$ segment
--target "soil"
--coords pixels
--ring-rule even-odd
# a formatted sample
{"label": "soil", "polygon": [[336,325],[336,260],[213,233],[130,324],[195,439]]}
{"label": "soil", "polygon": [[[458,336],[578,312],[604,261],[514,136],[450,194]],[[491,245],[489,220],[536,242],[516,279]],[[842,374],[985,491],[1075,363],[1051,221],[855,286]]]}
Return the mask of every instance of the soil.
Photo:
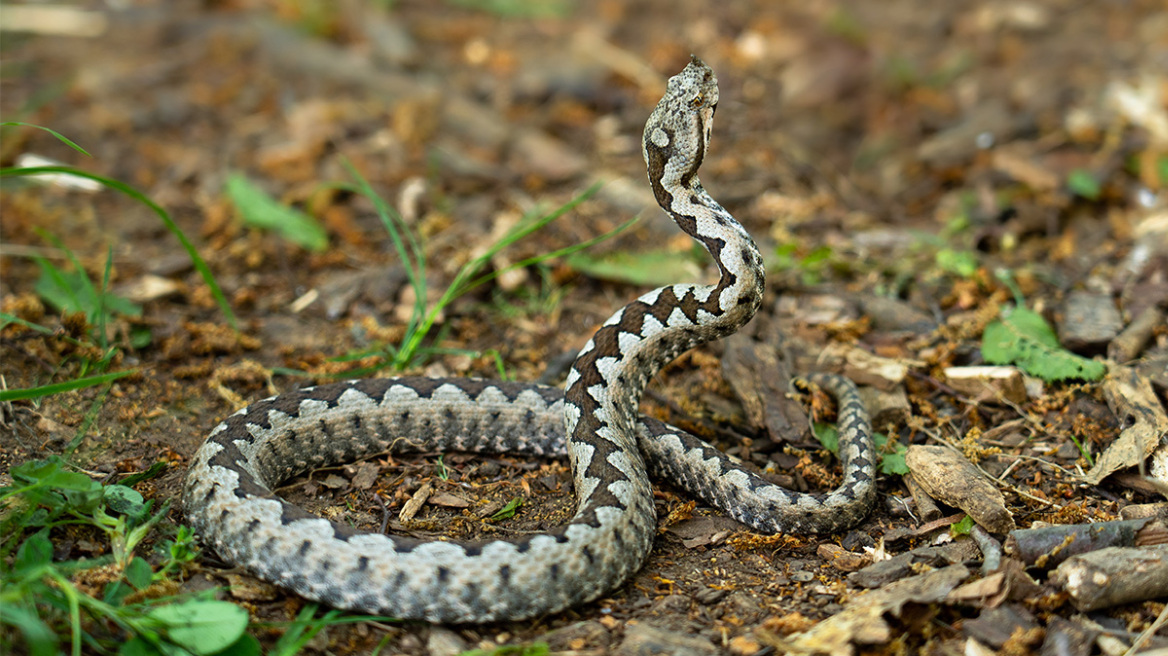
{"label": "soil", "polygon": [[[46,337],[9,324],[0,334],[3,383],[11,390],[88,376],[97,351],[64,339],[93,333],[43,299],[40,257],[67,271],[71,250],[95,282],[109,269],[110,290],[141,305],[141,317],[118,316],[105,329],[117,352],[109,369],[138,371],[111,384],[6,405],[0,435],[0,468],[60,452],[82,431],[72,463],[112,482],[164,460],[164,473],[135,487],[149,498],[172,502],[174,524],[186,463],[219,420],[252,400],[379,365],[405,332],[415,294],[370,202],[334,183],[352,184],[351,166],[394,205],[424,243],[432,302],[460,268],[531,211],[555,209],[598,180],[602,190],[547,228],[492,259],[493,269],[582,242],[640,216],[634,227],[588,251],[593,259],[558,259],[505,274],[448,305],[409,374],[561,381],[571,357],[610,314],[677,268],[681,279],[714,275],[652,200],[639,148],[641,126],[670,76],[698,54],[719,74],[722,99],[702,182],[758,239],[772,264],[764,310],[746,336],[686,353],[653,381],[642,409],[701,435],[793,488],[823,491],[839,481],[838,463],[814,440],[803,412],[831,421],[831,403],[786,385],[788,374],[832,368],[902,398],[876,425],[899,444],[959,443],[999,480],[1016,525],[1114,520],[1124,506],[1163,499],[1131,477],[1084,484],[1085,451],[1097,457],[1122,429],[1097,383],[1030,379],[1016,402],[959,391],[946,382],[946,367],[981,365],[981,331],[1020,295],[1054,323],[1064,346],[1086,357],[1105,356],[1111,339],[1143,313],[1168,307],[1168,126],[1168,14],[1162,2],[778,3],[618,2],[342,2],[226,0],[90,4],[109,21],[98,35],[5,34],[2,116],[53,128],[88,150],[88,158],[39,130],[6,128],[0,154],[5,167],[32,153],[128,183],[167,210],[205,259],[240,323],[235,333],[181,245],[148,208],[121,194],[7,179],[0,200],[0,291],[4,312],[58,331]],[[305,648],[318,653],[440,653],[542,640],[561,653],[650,653],[655,640],[677,653],[777,653],[783,636],[837,614],[864,589],[847,575],[875,558],[948,540],[948,523],[925,531],[900,474],[882,474],[878,506],[861,526],[833,536],[758,536],[664,483],[656,489],[660,531],[647,564],[629,582],[595,602],[533,621],[461,628],[369,621],[331,626]],[[375,530],[383,524],[420,536],[517,536],[559,525],[573,510],[566,464],[501,456],[423,454],[385,457],[301,476],[280,492],[329,519]],[[269,625],[254,634],[270,646],[305,602],[232,570],[208,550],[185,573],[184,591],[215,587]],[[985,604],[936,603],[895,623],[896,638],[865,645],[873,653],[958,653]],[[223,190],[238,171],[275,198],[319,219],[329,247],[318,252],[246,223]],[[1161,314],[1127,364],[1149,380],[1163,404],[1168,377],[1168,329]],[[1069,300],[1102,297],[1121,320],[1104,337],[1080,337]],[[1142,601],[1093,614],[1093,620],[1128,636],[1146,629],[1164,605]],[[665,252],[664,264],[599,271],[600,254]],[[1045,628],[1077,611],[1050,589],[1043,603],[1023,602]],[[906,365],[908,373],[893,381],[845,355],[857,350]],[[402,505],[428,483],[432,496],[413,519],[400,520]],[[512,519],[489,518],[514,497],[524,501]],[[1013,644],[1017,654],[1042,648],[1042,634]],[[827,555],[834,544],[861,560],[850,565]]]}

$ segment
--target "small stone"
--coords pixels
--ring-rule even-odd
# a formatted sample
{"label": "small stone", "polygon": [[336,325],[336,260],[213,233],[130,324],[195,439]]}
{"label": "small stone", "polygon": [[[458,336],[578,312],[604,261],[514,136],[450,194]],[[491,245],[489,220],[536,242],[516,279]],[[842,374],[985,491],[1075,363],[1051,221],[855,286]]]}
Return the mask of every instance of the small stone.
{"label": "small stone", "polygon": [[745,593],[741,592],[733,592],[726,601],[729,613],[744,622],[750,624],[760,620],[762,613],[762,609],[758,601]]}
{"label": "small stone", "polygon": [[595,649],[607,649],[611,640],[609,630],[599,621],[582,621],[548,632],[541,637],[540,641],[545,642],[552,651],[579,651],[586,648]]}
{"label": "small stone", "polygon": [[709,588],[697,591],[693,596],[694,600],[705,605],[711,605],[716,603],[729,594],[728,590]]}
{"label": "small stone", "polygon": [[655,614],[668,614],[685,613],[690,609],[691,598],[684,595],[673,594],[661,598],[652,603],[651,612]]}
{"label": "small stone", "polygon": [[456,656],[468,650],[469,644],[457,634],[449,629],[439,626],[432,626],[428,637],[426,646],[431,656]]}
{"label": "small stone", "polygon": [[117,293],[135,303],[145,303],[176,295],[182,291],[182,285],[175,281],[161,276],[146,274],[133,281],[127,285],[118,289]]}
{"label": "small stone", "polygon": [[627,624],[624,640],[613,653],[623,656],[701,656],[718,654],[718,649],[709,641],[680,634],[651,626],[643,622]]}
{"label": "small stone", "polygon": [[870,563],[872,559],[865,555],[853,553],[833,543],[820,544],[817,550],[818,555],[838,570],[846,572],[857,571]]}
{"label": "small stone", "polygon": [[762,650],[762,645],[752,636],[737,636],[732,638],[729,644],[729,649],[732,654],[746,656],[757,653]]}

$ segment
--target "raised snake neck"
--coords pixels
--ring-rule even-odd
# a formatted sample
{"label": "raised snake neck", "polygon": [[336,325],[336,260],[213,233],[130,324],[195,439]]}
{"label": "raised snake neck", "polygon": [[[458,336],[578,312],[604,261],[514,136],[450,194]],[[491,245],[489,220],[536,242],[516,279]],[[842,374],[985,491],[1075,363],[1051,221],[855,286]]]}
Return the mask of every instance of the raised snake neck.
{"label": "raised snake neck", "polygon": [[[764,278],[759,250],[741,225],[703,190],[696,174],[706,152],[719,91],[713,71],[696,58],[668,83],[668,89],[646,124],[642,147],[655,197],[681,229],[708,248],[722,274],[715,286],[680,284],[649,292],[612,315],[583,348],[569,374],[565,392],[541,386],[478,380],[413,378],[357,380],[304,389],[257,402],[228,418],[214,430],[191,464],[184,491],[184,510],[195,531],[226,560],[246,567],[262,578],[336,607],[429,621],[474,622],[527,618],[593,600],[621,584],[642,565],[651,547],[656,520],[648,474],[662,475],[759,530],[813,532],[837,530],[862,520],[874,500],[874,455],[866,416],[851,383],[833,376],[813,376],[838,398],[844,481],[839,489],[825,496],[797,494],[765,482],[696,437],[636,414],[646,381],[682,351],[732,333],[751,318],[761,302]],[[427,449],[509,452],[543,455],[568,454],[573,474],[578,511],[569,523],[544,534],[486,542],[422,541],[399,536],[365,533],[314,516],[276,497],[270,487],[300,472],[382,452]]]}

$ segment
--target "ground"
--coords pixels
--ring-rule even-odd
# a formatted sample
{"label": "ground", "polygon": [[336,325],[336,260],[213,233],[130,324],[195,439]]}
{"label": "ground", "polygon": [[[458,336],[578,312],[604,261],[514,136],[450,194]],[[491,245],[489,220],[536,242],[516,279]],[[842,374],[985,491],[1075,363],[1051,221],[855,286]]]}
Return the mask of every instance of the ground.
{"label": "ground", "polygon": [[[111,484],[162,461],[167,466],[134,488],[172,509],[141,553],[184,521],[177,501],[188,461],[219,420],[252,400],[345,375],[421,374],[561,382],[572,356],[611,313],[652,286],[714,275],[654,203],[639,149],[640,130],[669,77],[697,54],[718,72],[722,95],[702,182],[760,241],[770,271],[762,313],[743,335],[685,354],[652,382],[643,410],[686,427],[796,489],[827,490],[839,481],[838,465],[813,437],[807,420],[832,421],[833,405],[812,390],[787,387],[787,377],[817,368],[843,372],[874,390],[878,429],[900,445],[953,444],[998,479],[1015,525],[1115,520],[1124,506],[1158,500],[1135,476],[1088,485],[1082,476],[1122,429],[1100,384],[1078,374],[1043,383],[1040,364],[1017,399],[957,390],[953,368],[986,364],[982,333],[1019,301],[1055,324],[1061,349],[1131,367],[1163,401],[1168,380],[1168,227],[1168,13],[1161,2],[786,3],[604,2],[228,0],[89,4],[105,22],[92,34],[4,33],[2,119],[44,125],[76,142],[90,157],[31,127],[6,127],[0,149],[3,166],[31,166],[30,153],[123,182],[158,203],[204,259],[224,302],[152,209],[124,194],[7,178],[0,199],[3,385],[11,391],[127,370],[116,382],[6,403],[0,437],[2,469],[63,452],[81,470]],[[760,537],[664,483],[656,491],[660,529],[650,560],[630,582],[595,602],[535,621],[446,628],[378,621],[332,624],[304,647],[318,653],[438,653],[540,641],[566,653],[646,653],[645,640],[681,640],[672,647],[749,654],[782,651],[779,638],[840,612],[864,588],[846,575],[874,558],[946,540],[949,523],[925,531],[900,473],[881,474],[877,508],[860,526],[837,535]],[[281,489],[287,497],[331,519],[375,530],[382,524],[420,536],[521,535],[559,525],[572,513],[570,474],[562,462],[430,453],[312,472]],[[394,206],[423,246],[428,306],[433,308],[458,272],[529,215],[555,210],[599,182],[598,190],[544,229],[487,259],[484,273],[593,239],[639,215],[638,223],[588,250],[509,271],[442,306],[414,356],[406,350],[417,293],[359,179]],[[207,589],[248,609],[258,641],[270,648],[306,602],[259,583],[205,551],[176,576],[185,594]],[[867,645],[872,651],[957,653],[985,605],[926,604],[916,623],[902,616],[897,639]],[[324,234],[261,226],[247,209],[247,183],[316,219]],[[67,305],[73,253],[93,281],[142,309]],[[1093,620],[1129,638],[1148,627],[1163,605],[1145,601],[1094,614]],[[100,556],[109,546],[79,528],[52,533],[57,560]],[[1050,589],[1043,603],[1018,603],[1047,627],[1076,611]],[[1152,319],[1135,351],[1116,350],[1113,337],[1144,315]],[[404,503],[428,485],[431,496],[413,519],[399,517]],[[1097,321],[1100,298],[1119,323],[1091,333]],[[822,545],[837,545],[861,560],[852,567],[836,560]],[[512,518],[491,516],[515,497],[524,502]],[[1043,644],[1040,634],[1011,644],[1020,654]],[[4,535],[6,556],[25,532]]]}

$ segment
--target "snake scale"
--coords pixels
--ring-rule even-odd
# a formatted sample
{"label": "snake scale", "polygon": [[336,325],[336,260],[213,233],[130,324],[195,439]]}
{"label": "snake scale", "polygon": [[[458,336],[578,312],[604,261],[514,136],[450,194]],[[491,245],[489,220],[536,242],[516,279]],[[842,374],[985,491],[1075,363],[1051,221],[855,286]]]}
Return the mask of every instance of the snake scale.
{"label": "snake scale", "polygon": [[[722,274],[715,285],[678,284],[650,291],[613,314],[584,346],[567,377],[565,391],[538,385],[468,379],[395,378],[355,380],[297,390],[251,404],[217,425],[192,461],[184,486],[184,512],[197,534],[225,560],[249,569],[259,577],[331,606],[405,618],[457,623],[529,618],[591,601],[620,585],[644,563],[657,526],[649,475],[672,482],[760,531],[809,533],[841,530],[861,521],[874,503],[874,453],[867,416],[851,381],[822,373],[810,377],[838,399],[843,483],[826,496],[796,493],[769,483],[694,436],[638,414],[638,402],[649,379],[684,350],[731,334],[752,318],[762,300],[764,273],[760,252],[746,230],[704,190],[696,174],[707,151],[719,90],[714,72],[696,57],[668,82],[667,91],[644,127],[643,152],[655,198],[681,229],[707,248]],[[569,456],[578,509],[569,523],[549,532],[512,539],[464,543],[361,532],[312,515],[274,495],[272,487],[299,473],[383,452],[447,450]]]}

